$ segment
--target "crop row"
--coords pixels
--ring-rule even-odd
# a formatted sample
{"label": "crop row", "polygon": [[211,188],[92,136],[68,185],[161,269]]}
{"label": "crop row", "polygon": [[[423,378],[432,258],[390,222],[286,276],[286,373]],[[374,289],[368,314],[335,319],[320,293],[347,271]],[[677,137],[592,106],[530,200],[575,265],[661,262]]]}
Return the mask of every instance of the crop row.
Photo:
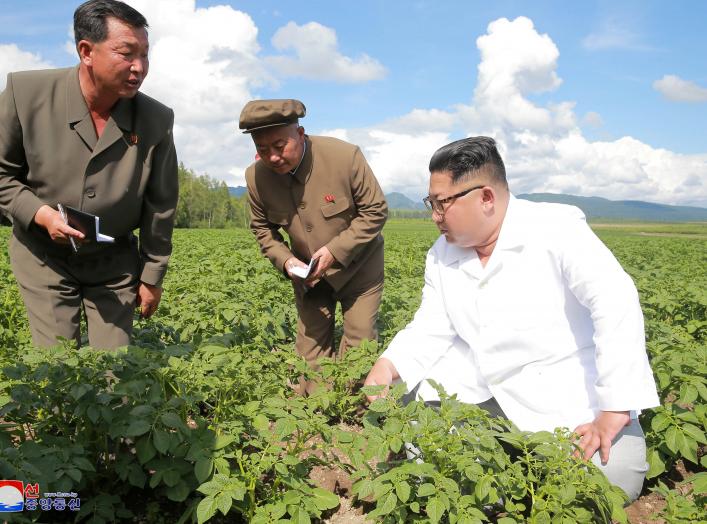
{"label": "crop row", "polygon": [[[155,319],[136,323],[135,345],[114,354],[64,347],[51,350],[31,349],[24,312],[4,252],[0,255],[0,477],[39,482],[43,491],[75,491],[83,501],[77,518],[95,522],[130,521],[153,522],[306,522],[331,519],[344,495],[367,517],[378,522],[601,522],[625,520],[622,494],[591,466],[571,457],[572,442],[567,432],[529,434],[516,431],[507,422],[490,419],[476,408],[445,398],[439,411],[414,402],[402,407],[399,390],[366,408],[360,381],[389,339],[410,320],[419,303],[425,251],[436,237],[433,229],[394,223],[386,231],[386,287],[380,314],[380,345],[367,342],[338,361],[325,362],[320,373],[310,372],[292,350],[296,317],[288,283],[263,260],[247,231],[179,231],[164,300]],[[706,352],[704,241],[673,238],[648,238],[607,233],[604,239],[637,283],[644,311],[651,359],[663,405],[641,415],[649,446],[650,486],[668,502],[660,517],[669,522],[705,521],[705,425],[707,421],[707,358]],[[304,373],[329,385],[308,398],[297,397],[288,386]],[[344,489],[330,491],[315,482],[313,471],[334,471],[350,484]],[[414,442],[424,461],[408,460],[404,443]],[[675,475],[678,464],[695,473],[685,484]],[[41,520],[40,511],[16,515],[16,520]],[[0,242],[5,242],[9,231],[0,228]]]}

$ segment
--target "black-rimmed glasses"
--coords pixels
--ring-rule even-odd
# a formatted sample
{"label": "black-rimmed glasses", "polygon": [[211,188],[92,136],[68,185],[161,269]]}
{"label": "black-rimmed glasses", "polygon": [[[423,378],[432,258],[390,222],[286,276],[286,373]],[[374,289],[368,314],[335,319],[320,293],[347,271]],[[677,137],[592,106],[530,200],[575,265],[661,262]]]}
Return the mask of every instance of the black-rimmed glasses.
{"label": "black-rimmed glasses", "polygon": [[[444,215],[445,211],[453,204],[455,200],[475,190],[486,187],[484,184],[479,186],[475,186],[445,198],[441,199],[434,199],[429,196],[423,198],[423,202],[428,210],[435,212],[439,215]],[[449,204],[446,207],[445,204]]]}

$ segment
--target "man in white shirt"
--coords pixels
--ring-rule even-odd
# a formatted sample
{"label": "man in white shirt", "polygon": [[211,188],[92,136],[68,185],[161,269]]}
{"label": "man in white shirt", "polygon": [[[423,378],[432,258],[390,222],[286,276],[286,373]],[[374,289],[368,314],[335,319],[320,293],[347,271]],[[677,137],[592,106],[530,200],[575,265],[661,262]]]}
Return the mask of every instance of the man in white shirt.
{"label": "man in white shirt", "polygon": [[645,441],[635,413],[660,404],[646,353],[642,315],[635,286],[611,253],[590,229],[581,210],[571,206],[535,203],[516,199],[508,190],[504,164],[491,137],[474,137],[447,144],[435,153],[430,162],[429,196],[424,199],[442,235],[427,254],[422,303],[412,322],[394,338],[368,375],[366,385],[389,384],[400,378],[411,389],[427,378],[433,378],[463,402],[496,406],[522,430],[535,431],[566,427],[578,433],[580,450],[633,499],[639,496],[646,471]]}

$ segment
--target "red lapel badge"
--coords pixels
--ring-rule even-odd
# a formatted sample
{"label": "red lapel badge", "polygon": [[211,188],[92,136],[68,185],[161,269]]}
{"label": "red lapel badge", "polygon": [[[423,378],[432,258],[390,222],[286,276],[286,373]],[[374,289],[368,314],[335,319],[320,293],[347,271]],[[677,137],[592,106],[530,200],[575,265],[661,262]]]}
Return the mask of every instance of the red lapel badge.
{"label": "red lapel badge", "polygon": [[328,195],[325,195],[325,201],[330,203],[334,203],[335,201],[334,195],[330,194],[326,194]]}

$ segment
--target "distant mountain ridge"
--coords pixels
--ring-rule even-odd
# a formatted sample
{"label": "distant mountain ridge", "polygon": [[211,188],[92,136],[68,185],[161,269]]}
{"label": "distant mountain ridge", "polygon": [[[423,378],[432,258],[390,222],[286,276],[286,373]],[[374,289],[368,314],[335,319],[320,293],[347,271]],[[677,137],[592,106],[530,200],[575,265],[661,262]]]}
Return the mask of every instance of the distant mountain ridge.
{"label": "distant mountain ridge", "polygon": [[597,219],[595,218],[667,222],[689,222],[694,221],[698,222],[707,221],[707,208],[687,206],[677,206],[633,200],[614,201],[599,197],[587,197],[547,193],[519,194],[517,197],[537,202],[547,202],[573,205],[580,208],[584,212],[588,219]]}
{"label": "distant mountain ridge", "polygon": [[247,188],[243,186],[228,186],[229,194],[232,196],[238,197],[246,193],[247,192]]}
{"label": "distant mountain ridge", "polygon": [[[548,193],[517,194],[517,197],[537,202],[547,202],[573,205],[579,207],[589,219],[633,220],[663,222],[707,222],[707,208],[688,206],[677,206],[633,200],[615,201],[599,197],[587,197]],[[390,210],[405,210],[420,211],[424,210],[423,202],[413,200],[399,192],[392,192],[385,194]],[[229,187],[230,194],[234,196],[241,196],[248,190],[243,186]]]}

